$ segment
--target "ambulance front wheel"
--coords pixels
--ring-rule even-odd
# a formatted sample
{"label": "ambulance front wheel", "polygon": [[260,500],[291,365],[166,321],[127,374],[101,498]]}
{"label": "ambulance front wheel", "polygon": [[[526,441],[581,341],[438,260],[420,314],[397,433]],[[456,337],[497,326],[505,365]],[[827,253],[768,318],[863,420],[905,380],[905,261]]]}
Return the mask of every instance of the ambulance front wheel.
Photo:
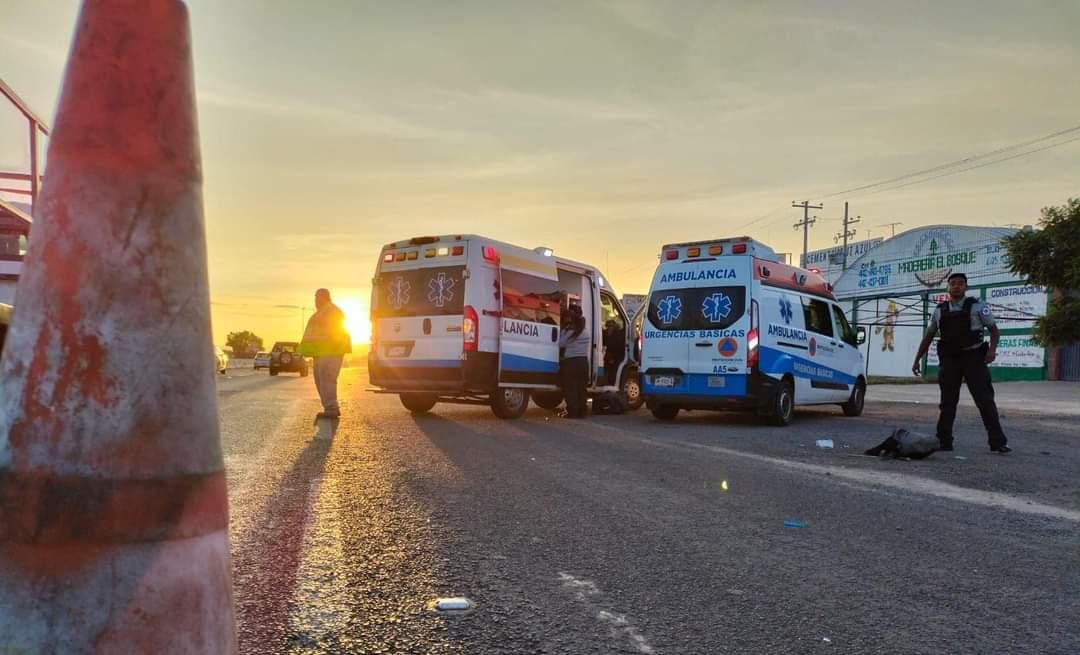
{"label": "ambulance front wheel", "polygon": [[865,383],[860,379],[856,384],[849,400],[841,405],[843,412],[845,416],[853,417],[860,416],[863,411],[865,399]]}
{"label": "ambulance front wheel", "polygon": [[402,405],[412,413],[420,414],[428,412],[435,406],[437,399],[433,394],[419,393],[403,393],[399,395]]}
{"label": "ambulance front wheel", "polygon": [[772,404],[768,413],[769,422],[777,426],[787,426],[792,422],[794,415],[794,389],[791,381],[785,378],[780,383],[772,399]]}
{"label": "ambulance front wheel", "polygon": [[517,419],[524,414],[528,406],[530,397],[528,389],[507,387],[498,389],[491,395],[491,407],[494,414],[498,417],[504,419]]}

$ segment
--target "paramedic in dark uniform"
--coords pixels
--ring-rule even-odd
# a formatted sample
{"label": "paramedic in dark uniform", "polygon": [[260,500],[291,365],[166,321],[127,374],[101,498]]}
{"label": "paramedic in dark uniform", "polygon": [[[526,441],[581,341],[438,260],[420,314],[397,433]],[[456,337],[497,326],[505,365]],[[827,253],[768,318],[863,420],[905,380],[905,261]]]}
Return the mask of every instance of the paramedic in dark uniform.
{"label": "paramedic in dark uniform", "polygon": [[[912,370],[916,376],[920,375],[920,364],[936,334],[940,331],[938,347],[939,362],[940,414],[937,426],[937,434],[942,450],[953,451],[953,426],[962,382],[966,380],[969,391],[979,411],[988,434],[988,440],[991,451],[1003,454],[1011,451],[999,420],[988,364],[994,361],[999,338],[999,331],[988,306],[971,297],[966,297],[967,277],[962,273],[953,273],[948,279],[949,298],[936,308],[918,350]],[[984,327],[990,331],[990,344],[983,342]]]}

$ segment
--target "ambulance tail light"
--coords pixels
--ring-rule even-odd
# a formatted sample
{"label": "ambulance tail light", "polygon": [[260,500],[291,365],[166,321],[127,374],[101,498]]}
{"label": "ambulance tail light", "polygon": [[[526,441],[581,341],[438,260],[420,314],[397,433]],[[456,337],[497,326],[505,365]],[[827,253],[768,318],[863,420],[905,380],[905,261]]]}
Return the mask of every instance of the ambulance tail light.
{"label": "ambulance tail light", "polygon": [[477,311],[471,306],[465,306],[464,311],[462,328],[463,334],[463,350],[467,352],[473,352],[477,351],[478,345],[478,335],[479,329]]}
{"label": "ambulance tail light", "polygon": [[668,250],[665,254],[665,259],[669,261],[678,259],[679,255],[678,250]]}
{"label": "ambulance tail light", "polygon": [[756,328],[752,328],[747,334],[747,346],[748,350],[747,361],[747,367],[750,369],[757,368],[759,361],[759,340],[758,331]]}
{"label": "ambulance tail light", "polygon": [[756,300],[752,300],[750,308],[750,328],[747,334],[747,366],[748,370],[753,370],[758,366],[760,358],[759,354],[759,307]]}
{"label": "ambulance tail light", "polygon": [[394,253],[392,252],[388,252],[383,255],[383,261],[386,262],[393,262],[395,257]]}
{"label": "ambulance tail light", "polygon": [[735,254],[745,254],[747,251],[747,243],[737,243],[732,246],[732,252]]}
{"label": "ambulance tail light", "polygon": [[499,256],[498,252],[496,248],[492,246],[482,246],[482,256],[484,260],[491,262],[497,263],[499,260]]}

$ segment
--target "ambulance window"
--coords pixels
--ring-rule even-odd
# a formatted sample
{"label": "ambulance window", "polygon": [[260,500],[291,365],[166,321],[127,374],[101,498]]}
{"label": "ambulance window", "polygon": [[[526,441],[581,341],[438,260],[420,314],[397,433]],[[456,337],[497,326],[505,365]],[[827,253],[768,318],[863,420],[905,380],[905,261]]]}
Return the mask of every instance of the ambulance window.
{"label": "ambulance window", "polygon": [[560,325],[560,304],[559,283],[530,275],[504,270],[502,274],[503,317],[508,319],[542,323],[552,325]]}
{"label": "ambulance window", "polygon": [[647,313],[648,321],[656,328],[662,330],[715,330],[726,329],[738,321],[746,312],[745,287],[739,286],[657,290],[650,295]]}
{"label": "ambulance window", "polygon": [[601,294],[601,317],[602,325],[607,328],[610,320],[616,327],[625,330],[625,319],[616,306],[616,302],[614,298],[606,294]]}
{"label": "ambulance window", "polygon": [[417,268],[383,273],[378,277],[373,294],[373,316],[378,317],[404,317],[454,315],[462,315],[464,308],[465,282],[463,266]]}
{"label": "ambulance window", "polygon": [[806,329],[821,335],[833,337],[833,332],[832,319],[830,315],[829,306],[825,301],[803,297],[802,299]]}
{"label": "ambulance window", "polygon": [[837,327],[841,334],[841,339],[850,345],[857,346],[857,338],[848,321],[842,309],[838,305],[833,305],[832,307],[836,322]]}

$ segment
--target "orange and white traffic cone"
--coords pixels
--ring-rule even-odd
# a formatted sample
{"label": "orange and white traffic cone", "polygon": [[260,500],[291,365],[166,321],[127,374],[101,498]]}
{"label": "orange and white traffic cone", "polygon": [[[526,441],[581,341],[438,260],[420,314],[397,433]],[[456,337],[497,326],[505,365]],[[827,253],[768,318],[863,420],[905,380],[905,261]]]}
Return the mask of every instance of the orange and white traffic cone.
{"label": "orange and white traffic cone", "polygon": [[86,0],[80,15],[49,150],[48,169],[0,373],[0,653],[236,653],[236,632],[232,602],[227,496],[217,416],[198,143],[187,10],[179,0]]}

